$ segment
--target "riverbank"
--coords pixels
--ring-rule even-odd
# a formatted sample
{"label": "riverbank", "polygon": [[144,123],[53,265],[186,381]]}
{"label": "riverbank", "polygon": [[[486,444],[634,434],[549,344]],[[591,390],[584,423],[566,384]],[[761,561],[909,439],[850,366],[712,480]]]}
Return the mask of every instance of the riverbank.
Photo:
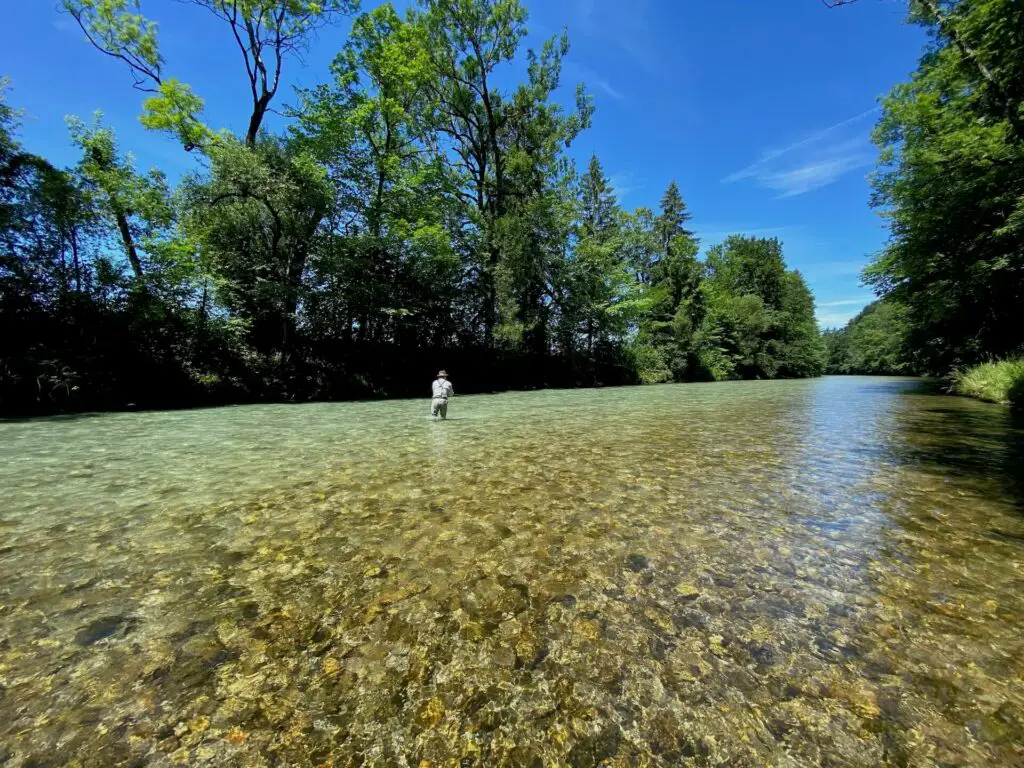
{"label": "riverbank", "polygon": [[976,398],[982,400],[1002,404],[1008,404],[1015,408],[1024,407],[1024,357],[982,364],[954,372],[952,390],[957,394]]}

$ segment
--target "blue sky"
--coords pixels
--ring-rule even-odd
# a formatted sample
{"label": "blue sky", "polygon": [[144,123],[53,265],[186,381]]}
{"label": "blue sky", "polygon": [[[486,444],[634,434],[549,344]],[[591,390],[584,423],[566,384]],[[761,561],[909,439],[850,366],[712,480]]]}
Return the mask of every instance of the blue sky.
{"label": "blue sky", "polygon": [[[802,270],[817,298],[819,323],[840,326],[873,297],[859,282],[859,270],[887,239],[881,219],[868,205],[870,191],[866,179],[877,154],[869,139],[880,97],[913,70],[925,38],[919,29],[905,25],[901,0],[864,0],[849,7],[830,10],[816,0],[526,0],[530,13],[528,45],[537,47],[545,37],[567,26],[572,47],[566,62],[560,98],[570,102],[576,81],[586,82],[597,103],[593,127],[578,139],[571,152],[582,164],[596,151],[626,207],[655,206],[669,181],[675,178],[694,217],[693,225],[706,248],[733,232],[781,238],[789,265]],[[137,120],[143,95],[134,90],[123,66],[90,48],[73,22],[55,11],[55,0],[10,3],[3,14],[10,33],[0,53],[0,73],[13,79],[9,103],[24,110],[22,139],[27,148],[64,165],[76,161],[63,119],[68,113],[86,117],[99,108],[143,167],[161,166],[174,178],[193,167],[194,160],[171,139],[143,130]],[[160,39],[168,74],[189,83],[206,101],[209,124],[243,131],[247,120],[247,87],[238,52],[211,15],[172,0],[143,0],[143,12],[160,22]],[[328,63],[344,42],[347,24],[323,31],[302,61],[288,61],[279,101],[291,102],[293,85],[311,86],[326,77]]]}

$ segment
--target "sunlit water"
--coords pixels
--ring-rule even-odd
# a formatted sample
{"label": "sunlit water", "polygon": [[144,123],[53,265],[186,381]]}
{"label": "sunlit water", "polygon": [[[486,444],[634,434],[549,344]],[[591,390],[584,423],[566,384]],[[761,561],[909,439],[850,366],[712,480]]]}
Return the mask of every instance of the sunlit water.
{"label": "sunlit water", "polygon": [[454,399],[446,424],[427,421],[428,401],[242,407],[190,412],[123,414],[0,425],[0,764],[15,766],[223,765],[372,766],[957,766],[1024,765],[1024,517],[1021,512],[1023,437],[1000,407],[928,394],[916,382],[879,379],[828,379],[512,394]]}

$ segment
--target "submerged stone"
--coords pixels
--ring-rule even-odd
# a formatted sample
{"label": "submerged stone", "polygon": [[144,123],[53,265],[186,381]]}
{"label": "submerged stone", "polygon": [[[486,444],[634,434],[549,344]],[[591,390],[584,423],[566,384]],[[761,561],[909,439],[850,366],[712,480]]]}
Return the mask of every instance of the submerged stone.
{"label": "submerged stone", "polygon": [[648,557],[638,554],[631,554],[626,559],[626,566],[628,570],[638,573],[650,568],[650,561]]}
{"label": "submerged stone", "polygon": [[114,636],[122,632],[126,633],[130,631],[136,622],[132,617],[121,615],[103,617],[94,621],[76,633],[75,641],[78,645],[89,646],[103,640]]}
{"label": "submerged stone", "polygon": [[690,583],[681,583],[676,586],[676,592],[685,599],[690,600],[695,599],[700,593],[697,587]]}

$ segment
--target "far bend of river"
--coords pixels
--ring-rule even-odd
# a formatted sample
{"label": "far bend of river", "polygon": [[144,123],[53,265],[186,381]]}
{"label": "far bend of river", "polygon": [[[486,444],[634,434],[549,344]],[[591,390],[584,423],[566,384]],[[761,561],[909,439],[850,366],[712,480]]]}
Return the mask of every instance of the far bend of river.
{"label": "far bend of river", "polygon": [[936,395],[911,379],[829,379],[524,393],[455,398],[446,424],[427,421],[428,401],[261,406],[0,423],[0,764],[11,766],[574,766],[1024,766],[1024,436],[1001,407]]}

